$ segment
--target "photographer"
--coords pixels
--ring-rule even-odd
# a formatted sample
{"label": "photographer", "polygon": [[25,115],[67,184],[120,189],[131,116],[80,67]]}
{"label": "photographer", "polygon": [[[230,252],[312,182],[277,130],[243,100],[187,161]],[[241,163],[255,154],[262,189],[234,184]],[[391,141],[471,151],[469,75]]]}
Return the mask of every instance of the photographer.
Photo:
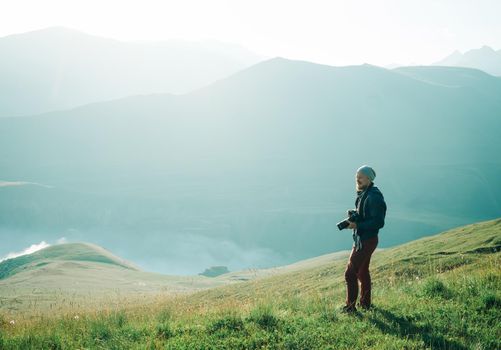
{"label": "photographer", "polygon": [[378,243],[378,235],[379,229],[383,227],[387,207],[382,194],[377,187],[374,186],[375,171],[370,166],[365,165],[356,170],[356,183],[357,197],[355,203],[356,209],[347,211],[350,218],[338,224],[339,229],[348,228],[353,229],[353,236],[354,242],[347,266],[345,272],[345,279],[347,288],[346,299],[346,304],[342,309],[343,312],[353,312],[357,310],[355,306],[358,292],[358,279],[361,283],[360,302],[359,306],[367,311],[371,305],[371,281],[369,271],[370,258]]}

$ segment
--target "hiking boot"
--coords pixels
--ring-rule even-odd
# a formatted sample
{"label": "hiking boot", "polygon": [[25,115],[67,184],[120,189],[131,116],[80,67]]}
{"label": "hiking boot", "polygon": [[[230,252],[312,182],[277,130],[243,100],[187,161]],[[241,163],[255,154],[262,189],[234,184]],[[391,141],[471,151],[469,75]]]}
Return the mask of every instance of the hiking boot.
{"label": "hiking boot", "polygon": [[348,313],[353,313],[357,312],[357,310],[355,306],[353,306],[355,305],[351,306],[346,305],[344,306],[340,309],[340,312],[350,314]]}

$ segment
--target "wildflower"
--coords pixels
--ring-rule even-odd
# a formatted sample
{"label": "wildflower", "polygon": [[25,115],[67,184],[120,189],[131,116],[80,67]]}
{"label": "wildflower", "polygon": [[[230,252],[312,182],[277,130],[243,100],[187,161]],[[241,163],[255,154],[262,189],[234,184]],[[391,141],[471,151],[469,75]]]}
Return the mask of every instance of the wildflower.
{"label": "wildflower", "polygon": [[416,280],[419,280],[419,276],[416,276]]}
{"label": "wildflower", "polygon": [[78,314],[77,316],[76,314],[74,317],[75,320],[78,320],[79,318]]}

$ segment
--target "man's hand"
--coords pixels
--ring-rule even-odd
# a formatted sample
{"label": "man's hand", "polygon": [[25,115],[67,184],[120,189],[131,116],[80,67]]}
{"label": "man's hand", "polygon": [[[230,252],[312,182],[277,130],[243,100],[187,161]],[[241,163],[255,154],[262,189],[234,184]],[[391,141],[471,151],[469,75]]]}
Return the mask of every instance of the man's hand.
{"label": "man's hand", "polygon": [[349,226],[346,228],[352,229],[356,229],[357,227],[357,226],[356,222],[353,222],[349,221]]}

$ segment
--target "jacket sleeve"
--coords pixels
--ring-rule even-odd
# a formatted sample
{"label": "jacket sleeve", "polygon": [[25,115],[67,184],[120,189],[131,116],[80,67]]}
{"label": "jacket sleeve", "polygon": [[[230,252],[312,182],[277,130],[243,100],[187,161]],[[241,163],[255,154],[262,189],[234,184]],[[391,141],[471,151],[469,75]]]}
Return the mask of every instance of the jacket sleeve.
{"label": "jacket sleeve", "polygon": [[367,209],[365,218],[363,221],[357,222],[357,229],[364,231],[375,230],[379,229],[383,227],[385,222],[384,222],[386,211],[386,203],[381,195],[374,195],[368,197],[365,204]]}

